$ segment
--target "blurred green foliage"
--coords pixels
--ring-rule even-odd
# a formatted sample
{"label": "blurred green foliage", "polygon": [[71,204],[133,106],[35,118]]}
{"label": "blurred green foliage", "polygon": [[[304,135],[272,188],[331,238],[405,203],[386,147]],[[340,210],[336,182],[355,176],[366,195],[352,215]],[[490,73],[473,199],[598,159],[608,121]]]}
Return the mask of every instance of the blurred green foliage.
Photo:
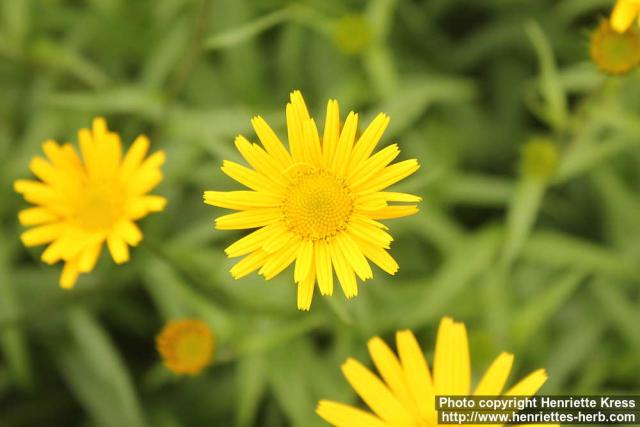
{"label": "blurred green foliage", "polygon": [[[516,375],[543,366],[550,371],[545,393],[640,392],[640,74],[608,79],[588,63],[588,34],[612,6],[613,0],[315,0],[292,2],[285,0],[1,0],[0,6],[0,426],[186,427],[191,426],[323,426],[313,409],[319,397],[357,402],[338,368],[347,355],[367,361],[365,341],[376,333],[388,339],[397,328],[414,328],[431,360],[436,324],[445,313],[467,322],[475,376],[502,350],[516,353]],[[235,283],[222,249],[241,234],[213,230],[215,211],[201,202],[202,190],[236,188],[218,169],[223,159],[240,160],[231,141],[240,132],[255,140],[249,118],[260,113],[284,136],[284,107],[290,90],[301,89],[320,124],[328,97],[339,99],[343,110],[361,110],[367,120],[382,110],[393,118],[383,143],[399,142],[405,158],[418,157],[423,169],[397,188],[424,196],[420,215],[389,222],[396,239],[391,251],[402,267],[395,278],[378,271],[355,300],[317,298],[310,313],[297,312],[291,272],[266,283],[255,275]],[[57,289],[59,266],[47,267],[38,260],[42,249],[25,250],[20,243],[16,212],[26,204],[12,190],[13,179],[29,176],[27,164],[45,138],[75,141],[75,131],[102,114],[128,143],[139,133],[148,133],[155,148],[167,150],[166,179],[158,191],[170,200],[166,211],[141,221],[146,239],[129,264],[116,268],[105,254],[96,272],[81,279],[73,293]],[[196,378],[177,378],[163,369],[154,350],[154,336],[167,319],[189,316],[201,317],[215,329],[219,343],[215,365]]]}

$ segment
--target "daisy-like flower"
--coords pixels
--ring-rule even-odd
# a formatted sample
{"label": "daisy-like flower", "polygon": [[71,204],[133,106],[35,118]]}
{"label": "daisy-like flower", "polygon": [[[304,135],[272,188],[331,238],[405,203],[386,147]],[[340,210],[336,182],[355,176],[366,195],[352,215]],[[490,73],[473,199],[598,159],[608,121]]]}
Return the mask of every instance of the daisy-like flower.
{"label": "daisy-like flower", "polygon": [[79,274],[92,271],[105,241],[115,263],[120,264],[129,260],[129,246],[136,246],[142,239],[142,233],[134,222],[152,212],[161,211],[167,202],[163,197],[148,194],[163,178],[160,168],[166,158],[164,152],[159,151],[145,159],[150,143],[146,136],[139,136],[123,158],[121,140],[117,133],[110,132],[104,119],[98,118],[93,121],[92,129],[81,129],[78,134],[81,158],[70,143],[61,145],[49,139],[42,146],[47,158],[35,156],[29,164],[30,169],[39,180],[15,180],[14,189],[35,206],[21,211],[18,216],[21,224],[32,227],[20,236],[26,247],[49,244],[40,258],[47,264],[65,261],[59,283],[64,289],[73,287]]}
{"label": "daisy-like flower", "polygon": [[[383,190],[413,173],[420,167],[416,159],[407,160],[390,165],[400,152],[396,143],[372,154],[389,122],[388,116],[380,113],[361,135],[357,138],[358,114],[350,112],[341,128],[338,103],[334,99],[328,102],[323,137],[319,136],[315,121],[310,117],[300,91],[294,91],[286,108],[289,147],[288,151],[262,117],[255,117],[251,122],[263,146],[253,144],[241,135],[236,138],[235,145],[251,168],[225,160],[221,171],[247,187],[251,191],[205,191],[204,200],[206,204],[241,211],[216,218],[216,227],[223,230],[242,229],[257,229],[225,249],[229,257],[245,257],[231,268],[231,275],[238,280],[256,270],[268,280],[276,276],[295,261],[294,279],[298,286],[297,306],[304,311],[310,308],[316,280],[322,295],[332,295],[334,270],[347,299],[357,295],[356,275],[363,281],[372,278],[371,261],[389,274],[396,274],[398,265],[388,252],[392,238],[386,231],[387,227],[377,220],[402,217],[416,213],[419,196]],[[406,203],[397,206],[393,202]]]}
{"label": "daisy-like flower", "polygon": [[611,26],[616,32],[621,33],[625,32],[633,25],[634,21],[637,21],[640,14],[640,0],[617,0],[616,4],[611,14],[610,19]]}
{"label": "daisy-like flower", "polygon": [[609,21],[603,20],[591,36],[590,49],[590,54],[592,59],[599,69],[609,74],[623,74],[629,72],[640,63],[640,32],[636,29],[631,29],[622,33],[614,31]]}
{"label": "daisy-like flower", "polygon": [[156,345],[166,367],[173,372],[177,374],[197,375],[212,362],[215,346],[215,339],[213,333],[207,324],[197,319],[184,319],[169,321],[156,338]]}
{"label": "daisy-like flower", "polygon": [[[332,425],[339,427],[425,427],[439,425],[434,399],[439,395],[468,395],[472,394],[470,358],[466,330],[464,324],[456,322],[446,316],[440,321],[435,350],[433,375],[414,335],[408,330],[396,332],[397,355],[377,336],[368,342],[369,352],[379,373],[380,378],[354,359],[348,359],[342,366],[343,373],[355,391],[369,407],[372,413],[341,403],[325,400],[320,401],[316,412]],[[473,391],[475,396],[533,396],[547,380],[547,373],[542,369],[536,370],[503,393],[514,359],[513,354],[501,353],[490,366]]]}

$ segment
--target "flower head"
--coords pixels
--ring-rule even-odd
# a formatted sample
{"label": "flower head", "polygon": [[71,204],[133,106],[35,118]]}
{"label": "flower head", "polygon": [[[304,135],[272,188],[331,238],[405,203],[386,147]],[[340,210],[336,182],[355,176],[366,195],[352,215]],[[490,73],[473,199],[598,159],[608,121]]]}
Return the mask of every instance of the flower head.
{"label": "flower head", "polygon": [[105,241],[115,262],[119,264],[129,260],[128,246],[136,246],[142,239],[142,233],[134,222],[152,212],[163,210],[166,203],[165,198],[148,194],[163,178],[160,168],[165,159],[164,153],[159,151],[145,159],[149,146],[149,140],[144,136],[139,136],[123,157],[120,136],[108,130],[104,118],[94,119],[92,129],[80,129],[79,134],[80,157],[70,143],[60,145],[50,139],[42,146],[47,158],[35,156],[28,165],[38,180],[15,180],[14,189],[35,206],[21,211],[18,216],[23,225],[33,227],[22,234],[21,239],[27,247],[49,244],[41,257],[44,262],[51,264],[61,261],[65,263],[60,279],[60,285],[65,288],[72,288],[79,274],[92,271],[101,252],[102,246]]}
{"label": "flower head", "polygon": [[590,47],[590,54],[592,59],[599,68],[603,71],[610,74],[620,74],[627,73],[640,63],[640,32],[634,28],[622,33],[614,31],[608,20],[603,20],[593,34],[591,38]]}
{"label": "flower head", "polygon": [[624,33],[632,26],[633,22],[637,20],[640,15],[640,0],[617,0],[616,4],[610,17],[610,23],[613,30],[619,33]]}
{"label": "flower head", "polygon": [[197,375],[211,362],[215,347],[215,338],[207,324],[200,320],[194,319],[185,319],[183,320],[175,320],[168,322],[156,338],[156,345],[166,367],[175,373],[182,374]]}
{"label": "flower head", "polygon": [[341,17],[334,25],[332,33],[334,41],[340,50],[346,54],[354,55],[365,51],[371,44],[373,36],[370,23],[361,15],[352,14]]}
{"label": "flower head", "polygon": [[[441,321],[438,329],[432,374],[415,337],[410,331],[400,331],[396,333],[397,356],[378,336],[368,342],[369,351],[380,377],[354,359],[348,359],[342,366],[343,373],[355,391],[370,408],[372,413],[347,405],[332,401],[323,400],[318,403],[317,413],[333,426],[366,427],[402,426],[423,427],[438,425],[435,403],[436,395],[472,395],[470,358],[466,330],[464,325],[445,316]],[[536,393],[548,378],[543,368],[533,372],[503,393],[514,359],[512,354],[501,353],[490,366],[475,388],[472,394],[480,396],[530,396]]]}
{"label": "flower head", "polygon": [[559,154],[556,146],[552,140],[542,137],[535,137],[528,141],[523,147],[521,163],[521,170],[526,175],[545,180],[552,176],[557,166]]}
{"label": "flower head", "polygon": [[241,278],[256,270],[268,280],[276,276],[295,261],[294,279],[298,286],[298,308],[305,310],[310,308],[316,280],[322,295],[331,295],[333,291],[333,270],[347,298],[357,295],[356,275],[363,281],[373,276],[369,260],[391,275],[399,269],[397,263],[387,252],[393,239],[386,231],[387,227],[377,220],[402,217],[416,213],[419,197],[409,194],[383,191],[389,186],[414,173],[419,167],[417,160],[413,159],[389,165],[399,154],[398,146],[394,144],[372,154],[390,120],[386,115],[380,113],[357,139],[358,114],[350,112],[341,128],[337,101],[329,100],[323,136],[319,136],[315,121],[310,117],[300,92],[294,91],[286,110],[289,145],[288,151],[273,131],[260,116],[251,120],[262,145],[253,144],[242,136],[236,137],[236,146],[251,168],[229,161],[223,162],[222,171],[247,187],[251,191],[205,192],[204,201],[210,205],[241,211],[216,218],[217,229],[257,229],[225,249],[230,257],[245,257],[230,270],[234,278]]}

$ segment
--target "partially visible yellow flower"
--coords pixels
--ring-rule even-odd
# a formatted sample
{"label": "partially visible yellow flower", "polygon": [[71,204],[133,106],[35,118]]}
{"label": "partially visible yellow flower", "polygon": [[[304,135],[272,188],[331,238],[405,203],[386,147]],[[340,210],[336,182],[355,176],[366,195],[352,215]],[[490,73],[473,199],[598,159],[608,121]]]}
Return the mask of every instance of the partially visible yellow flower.
{"label": "partially visible yellow flower", "polygon": [[522,154],[521,165],[522,172],[526,175],[545,180],[552,176],[556,169],[559,157],[558,149],[552,140],[542,137],[535,137],[530,140],[524,145]]}
{"label": "partially visible yellow flower", "polygon": [[165,152],[159,151],[145,159],[150,143],[146,136],[139,136],[123,158],[121,139],[117,133],[110,132],[104,119],[98,118],[93,121],[93,129],[80,129],[79,134],[80,157],[70,143],[61,145],[49,139],[42,146],[47,158],[35,156],[28,165],[33,173],[39,180],[15,180],[14,189],[35,206],[21,211],[18,216],[21,224],[32,227],[21,235],[22,242],[28,247],[49,244],[40,258],[49,265],[62,260],[65,264],[60,279],[60,285],[64,288],[72,288],[80,273],[92,272],[105,242],[115,262],[119,264],[129,260],[129,246],[136,246],[144,235],[134,222],[152,212],[161,211],[167,202],[163,197],[147,194],[164,178],[160,169],[165,160]]}
{"label": "partially visible yellow flower", "polygon": [[166,367],[177,374],[197,375],[207,366],[211,363],[215,348],[215,339],[213,333],[205,322],[195,319],[184,319],[169,321],[156,338],[156,345]]}
{"label": "partially visible yellow flower", "polygon": [[616,32],[621,33],[625,32],[632,26],[633,22],[637,20],[640,15],[640,0],[617,0],[616,4],[611,14],[610,19],[611,26]]}
{"label": "partially visible yellow flower", "polygon": [[338,48],[344,53],[353,55],[365,51],[371,43],[373,36],[371,25],[363,16],[354,14],[344,16],[337,21],[334,25],[332,33],[333,38]]}
{"label": "partially visible yellow flower", "polygon": [[216,218],[216,228],[226,230],[257,229],[225,249],[229,257],[245,257],[231,268],[231,275],[237,279],[256,271],[268,280],[276,276],[295,261],[294,280],[298,285],[298,309],[309,310],[317,280],[321,295],[332,295],[334,270],[346,297],[351,298],[358,294],[356,275],[363,281],[374,277],[369,260],[391,275],[400,267],[387,251],[393,238],[387,232],[388,228],[378,220],[403,217],[418,212],[417,204],[422,198],[411,194],[383,191],[419,169],[416,158],[391,164],[401,151],[395,143],[373,154],[389,122],[388,116],[380,113],[358,137],[358,114],[350,112],[341,127],[338,102],[329,100],[322,139],[299,91],[294,91],[286,110],[289,145],[289,151],[261,116],[251,120],[262,146],[250,142],[241,135],[236,138],[236,146],[251,168],[229,161],[224,161],[222,171],[248,188],[244,191],[205,191],[204,203],[224,208],[240,211]]}
{"label": "partially visible yellow flower", "polygon": [[622,74],[628,72],[640,63],[640,32],[636,29],[631,29],[625,32],[621,33],[612,30],[609,21],[603,20],[593,34],[591,38],[590,49],[590,54],[592,59],[601,70],[610,74]]}
{"label": "partially visible yellow flower", "polygon": [[372,338],[368,343],[369,352],[379,373],[380,378],[359,362],[350,358],[342,365],[342,372],[356,392],[373,412],[367,412],[352,406],[328,400],[319,401],[317,413],[332,425],[340,427],[398,427],[402,426],[423,427],[438,425],[435,401],[436,395],[468,395],[473,394],[481,396],[533,396],[548,379],[544,369],[536,370],[503,393],[514,359],[512,354],[502,353],[495,359],[472,392],[470,358],[465,325],[445,316],[439,324],[435,349],[433,375],[413,333],[407,330],[396,332],[397,355],[378,337]]}

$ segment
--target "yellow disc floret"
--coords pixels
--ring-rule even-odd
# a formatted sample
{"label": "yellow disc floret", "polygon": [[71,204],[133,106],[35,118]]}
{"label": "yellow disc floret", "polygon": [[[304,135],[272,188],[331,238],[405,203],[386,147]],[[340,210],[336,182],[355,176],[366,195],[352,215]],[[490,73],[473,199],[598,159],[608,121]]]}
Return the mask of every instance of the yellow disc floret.
{"label": "yellow disc floret", "polygon": [[172,320],[165,326],[156,339],[157,348],[163,359],[165,366],[175,373],[181,374],[198,375],[211,361],[214,353],[215,341],[213,333],[206,323],[200,320],[194,319]]}
{"label": "yellow disc floret", "polygon": [[631,29],[623,33],[615,32],[608,21],[604,19],[591,37],[590,51],[591,57],[598,67],[603,71],[610,74],[623,74],[628,72],[640,63],[640,34],[636,29]]}
{"label": "yellow disc floret", "polygon": [[354,203],[352,193],[344,181],[324,171],[315,171],[306,173],[300,173],[289,188],[283,204],[283,213],[288,229],[304,240],[319,240],[329,238],[344,230],[353,211]]}

